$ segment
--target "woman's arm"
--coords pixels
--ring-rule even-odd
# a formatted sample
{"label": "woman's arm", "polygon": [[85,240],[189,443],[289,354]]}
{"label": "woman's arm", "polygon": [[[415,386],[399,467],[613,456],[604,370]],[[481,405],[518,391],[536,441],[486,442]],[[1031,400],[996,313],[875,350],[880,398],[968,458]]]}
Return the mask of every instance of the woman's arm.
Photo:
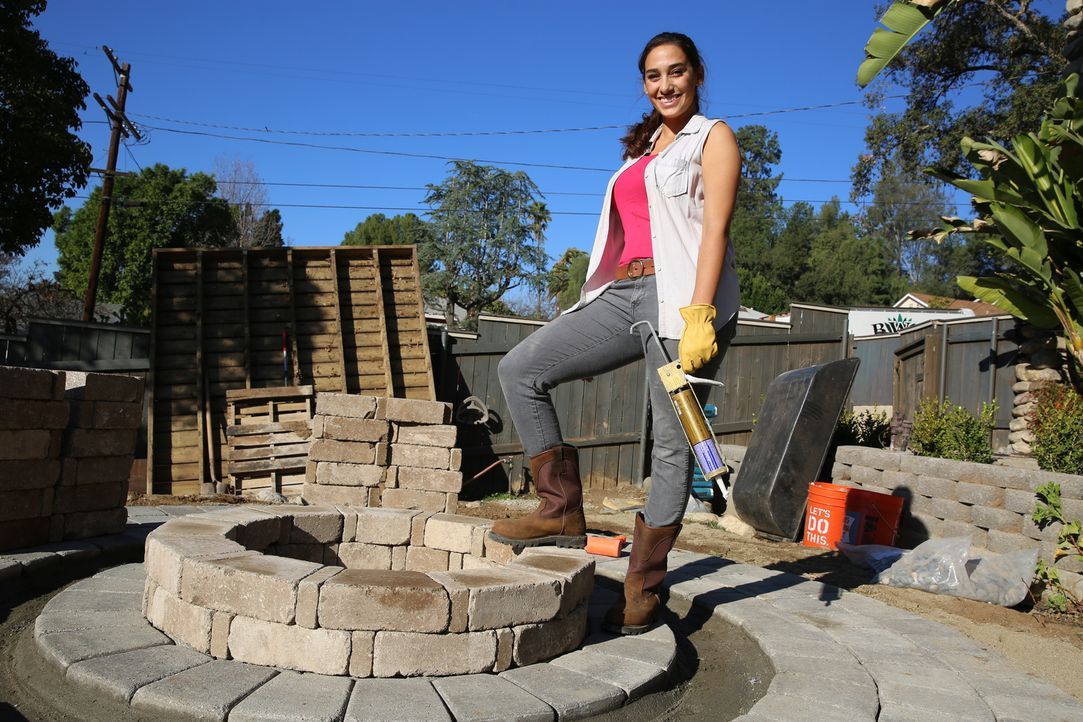
{"label": "woman's arm", "polygon": [[704,219],[701,243],[697,260],[696,282],[690,304],[713,304],[727,251],[729,227],[735,204],[741,169],[741,158],[735,135],[726,123],[716,123],[711,130],[705,143],[702,158],[702,172],[704,188]]}

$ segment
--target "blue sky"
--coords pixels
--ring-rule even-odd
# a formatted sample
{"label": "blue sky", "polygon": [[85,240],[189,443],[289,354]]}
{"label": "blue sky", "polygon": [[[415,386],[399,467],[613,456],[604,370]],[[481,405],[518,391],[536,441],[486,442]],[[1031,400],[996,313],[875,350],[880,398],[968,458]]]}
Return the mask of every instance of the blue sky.
{"label": "blue sky", "polygon": [[[675,30],[691,34],[708,62],[707,111],[734,124],[761,123],[778,132],[783,150],[781,192],[786,202],[849,197],[849,170],[862,148],[868,114],[854,79],[866,39],[876,24],[875,2],[859,0],[696,3],[662,17],[658,2],[423,2],[233,1],[175,3],[117,0],[105,5],[77,0],[53,0],[35,24],[55,52],[74,57],[91,88],[103,96],[116,90],[112,70],[99,46],[109,45],[132,69],[129,117],[149,129],[148,142],[121,151],[119,166],[126,171],[158,162],[192,171],[210,171],[219,156],[251,161],[266,182],[390,186],[419,189],[446,177],[447,161],[285,145],[170,132],[165,128],[366,150],[605,169],[619,166],[619,129],[483,136],[399,137],[265,133],[192,125],[181,122],[314,133],[458,133],[560,129],[629,124],[648,108],[635,65],[642,44],[659,30]],[[424,211],[424,191],[269,185],[270,201],[283,212],[285,235],[292,245],[334,245],[370,212]],[[589,250],[607,171],[507,165],[527,171],[545,195],[553,216],[545,247],[554,258],[571,245]],[[80,135],[93,146],[96,166],[104,167],[109,128],[99,122],[85,124]],[[56,252],[50,233],[28,256],[54,264]],[[751,116],[747,114],[849,102],[832,108]],[[1062,0],[1043,0],[1035,5],[1052,15],[1064,12]],[[103,114],[91,98],[84,119],[101,122]],[[355,209],[305,208],[301,205],[363,206]]]}

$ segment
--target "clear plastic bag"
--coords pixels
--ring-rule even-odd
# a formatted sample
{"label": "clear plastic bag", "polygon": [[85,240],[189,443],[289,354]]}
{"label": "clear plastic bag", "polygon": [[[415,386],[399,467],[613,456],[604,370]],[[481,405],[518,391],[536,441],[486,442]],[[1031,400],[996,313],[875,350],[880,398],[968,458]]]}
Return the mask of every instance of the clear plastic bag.
{"label": "clear plastic bag", "polygon": [[1038,549],[1019,551],[1001,555],[970,556],[971,541],[970,536],[928,540],[912,550],[905,552],[889,567],[879,573],[874,581],[886,585],[920,589],[934,593],[945,594],[1006,606],[1015,606],[1027,597],[1038,554]]}
{"label": "clear plastic bag", "polygon": [[878,573],[888,568],[900,558],[906,551],[895,547],[875,544],[855,545],[844,542],[837,542],[837,549],[844,554],[849,561],[860,567],[874,571]]}

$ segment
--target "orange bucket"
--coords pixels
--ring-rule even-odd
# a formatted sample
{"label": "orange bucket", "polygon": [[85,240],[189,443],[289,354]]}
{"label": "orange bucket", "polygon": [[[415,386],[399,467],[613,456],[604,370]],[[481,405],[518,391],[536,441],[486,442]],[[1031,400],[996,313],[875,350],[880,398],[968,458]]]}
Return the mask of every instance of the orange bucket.
{"label": "orange bucket", "polygon": [[864,528],[860,543],[893,546],[898,532],[904,501],[903,497],[874,492],[862,489],[850,489],[850,495],[864,511]]}
{"label": "orange bucket", "polygon": [[834,549],[839,541],[855,544],[861,543],[861,536],[864,512],[855,508],[847,509],[851,488],[823,482],[812,482],[809,487],[805,521],[804,545]]}

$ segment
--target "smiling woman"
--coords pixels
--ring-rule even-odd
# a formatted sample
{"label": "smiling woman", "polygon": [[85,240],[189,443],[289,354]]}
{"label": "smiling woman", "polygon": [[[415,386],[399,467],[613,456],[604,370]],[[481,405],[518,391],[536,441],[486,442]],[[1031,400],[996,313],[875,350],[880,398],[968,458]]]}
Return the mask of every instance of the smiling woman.
{"label": "smiling woman", "polygon": [[[734,134],[725,123],[700,116],[699,92],[706,74],[703,61],[693,41],[684,34],[667,32],[650,39],[637,60],[643,91],[652,108],[623,138],[625,163],[609,182],[579,303],[515,347],[500,363],[499,374],[510,414],[530,460],[531,475],[542,504],[533,514],[519,519],[499,520],[492,527],[491,538],[519,549],[543,545],[582,547],[586,541],[577,449],[565,444],[549,391],[561,383],[604,373],[645,357],[649,368],[660,369],[678,355],[683,371],[713,377],[735,332],[739,295],[734,254],[728,233],[742,164]],[[651,628],[657,616],[668,553],[677,538],[691,483],[691,452],[661,379],[651,374],[652,435],[651,490],[643,515],[638,516],[623,598],[606,616],[606,629],[621,634],[639,634]],[[642,322],[656,329],[662,344],[646,344],[628,331]]]}

